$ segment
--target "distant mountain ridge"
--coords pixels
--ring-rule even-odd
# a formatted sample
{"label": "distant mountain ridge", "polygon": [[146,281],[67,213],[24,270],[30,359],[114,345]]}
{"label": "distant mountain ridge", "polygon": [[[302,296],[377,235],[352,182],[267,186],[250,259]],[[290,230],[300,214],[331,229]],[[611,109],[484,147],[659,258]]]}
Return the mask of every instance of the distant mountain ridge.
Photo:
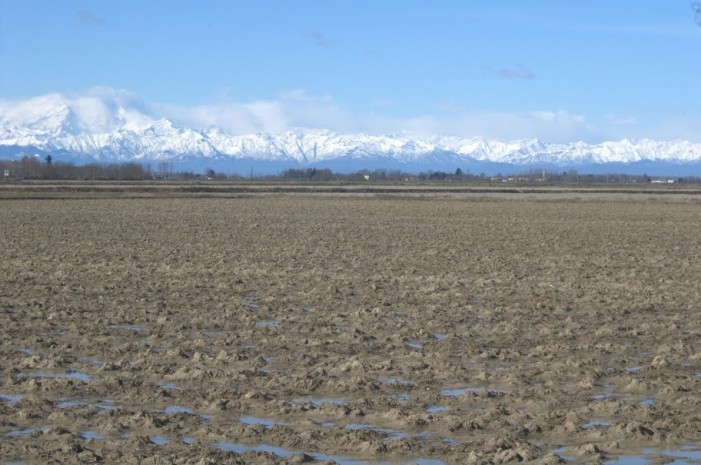
{"label": "distant mountain ridge", "polygon": [[623,140],[591,144],[581,142],[550,144],[534,139],[505,142],[496,140],[442,136],[419,138],[405,135],[338,134],[324,130],[297,130],[274,134],[235,135],[215,127],[203,130],[186,127],[168,119],[153,117],[126,98],[66,98],[58,93],[13,104],[0,104],[0,158],[53,154],[55,159],[79,163],[133,161],[147,163],[167,161],[184,168],[200,170],[211,167],[227,171],[247,171],[248,167],[266,171],[275,171],[291,167],[327,167],[341,171],[382,168],[412,171],[468,169],[474,172],[514,172],[540,168],[597,172],[646,172],[650,174],[679,175],[701,175],[701,144],[684,141]]}

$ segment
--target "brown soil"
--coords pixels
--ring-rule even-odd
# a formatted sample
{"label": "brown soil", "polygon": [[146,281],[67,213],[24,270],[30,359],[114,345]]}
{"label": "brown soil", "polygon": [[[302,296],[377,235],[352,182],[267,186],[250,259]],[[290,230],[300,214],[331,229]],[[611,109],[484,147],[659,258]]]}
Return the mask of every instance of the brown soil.
{"label": "brown soil", "polygon": [[563,456],[579,462],[600,462],[646,449],[654,461],[666,451],[701,442],[701,203],[697,200],[588,197],[580,192],[578,201],[517,195],[489,198],[479,196],[252,194],[237,197],[90,198],[88,192],[69,199],[0,199],[0,332],[0,463],[293,463],[331,459],[344,463],[558,463]]}

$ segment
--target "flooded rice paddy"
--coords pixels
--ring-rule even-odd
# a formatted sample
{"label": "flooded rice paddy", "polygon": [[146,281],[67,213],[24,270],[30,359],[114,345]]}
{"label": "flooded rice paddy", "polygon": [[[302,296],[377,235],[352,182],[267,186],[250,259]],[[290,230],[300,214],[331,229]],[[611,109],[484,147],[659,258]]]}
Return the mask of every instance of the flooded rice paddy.
{"label": "flooded rice paddy", "polygon": [[566,201],[520,197],[493,199],[478,198],[325,196],[295,194],[230,198],[76,199],[2,200],[0,275],[4,276],[0,296],[0,464],[73,463],[278,463],[335,462],[343,465],[552,463],[675,464],[701,462],[701,286],[701,202],[662,199]]}

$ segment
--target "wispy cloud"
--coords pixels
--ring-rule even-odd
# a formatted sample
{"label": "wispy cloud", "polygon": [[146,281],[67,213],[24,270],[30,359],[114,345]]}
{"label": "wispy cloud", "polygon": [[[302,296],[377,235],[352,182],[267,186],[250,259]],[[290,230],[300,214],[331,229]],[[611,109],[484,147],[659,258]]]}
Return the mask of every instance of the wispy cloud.
{"label": "wispy cloud", "polygon": [[505,141],[537,138],[545,142],[564,143],[578,141],[594,143],[625,138],[667,140],[684,139],[694,142],[701,142],[701,118],[697,115],[673,114],[649,114],[640,109],[620,114],[584,114],[564,109],[545,109],[530,111],[492,111],[468,108],[454,104],[420,113],[397,115],[380,106],[374,106],[363,112],[353,112],[327,94],[316,94],[303,89],[296,89],[281,93],[270,99],[239,102],[228,99],[207,105],[187,106],[143,101],[135,94],[106,87],[95,87],[79,94],[53,94],[24,101],[0,101],[0,124],[4,119],[34,121],[45,113],[41,110],[52,106],[57,102],[67,102],[84,126],[95,131],[108,131],[116,125],[128,124],[130,128],[143,128],[162,118],[167,118],[192,129],[203,130],[216,127],[233,134],[276,133],[300,129],[328,130],[341,134],[365,133],[370,134],[407,134],[425,137],[435,136],[480,137]]}
{"label": "wispy cloud", "polygon": [[496,71],[496,74],[500,77],[506,79],[523,79],[528,80],[533,79],[536,77],[533,71],[521,65],[520,65],[515,68],[502,68]]}
{"label": "wispy cloud", "polygon": [[317,46],[321,48],[329,48],[335,43],[325,35],[319,31],[312,31],[307,34],[308,38]]}
{"label": "wispy cloud", "polygon": [[608,122],[614,125],[634,125],[638,123],[638,119],[632,116],[627,115],[609,114],[604,115],[604,119]]}
{"label": "wispy cloud", "polygon": [[94,14],[92,11],[83,9],[85,10],[80,10],[76,12],[76,17],[80,22],[98,25],[105,25],[108,23],[105,19]]}

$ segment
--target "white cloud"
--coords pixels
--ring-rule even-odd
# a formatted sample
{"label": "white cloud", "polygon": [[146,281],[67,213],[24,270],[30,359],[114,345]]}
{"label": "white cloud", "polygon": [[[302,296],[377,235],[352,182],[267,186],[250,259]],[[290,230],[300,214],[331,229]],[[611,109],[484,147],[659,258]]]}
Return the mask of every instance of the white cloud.
{"label": "white cloud", "polygon": [[80,94],[52,94],[19,101],[0,101],[0,122],[4,125],[49,125],[60,120],[67,109],[72,110],[75,125],[91,131],[109,131],[118,128],[135,129],[144,128],[159,118],[168,118],[183,126],[198,129],[217,127],[236,135],[264,132],[273,134],[301,128],[329,130],[338,133],[399,134],[403,133],[421,136],[441,135],[463,137],[481,137],[503,140],[538,138],[545,142],[565,142],[582,141],[592,143],[626,138],[667,140],[682,139],[698,142],[701,135],[701,118],[695,115],[646,113],[642,110],[623,114],[585,115],[562,109],[519,112],[499,112],[470,109],[451,102],[440,103],[429,112],[405,116],[390,115],[387,108],[369,104],[367,112],[353,113],[326,94],[313,94],[301,88],[278,94],[274,99],[245,102],[224,101],[207,105],[187,106],[147,102],[132,93],[107,87],[94,87]]}
{"label": "white cloud", "polygon": [[365,132],[370,134],[391,133],[405,133],[423,136],[446,135],[465,137],[484,137],[508,140],[517,139],[539,138],[549,142],[564,142],[574,140],[591,140],[597,130],[581,115],[573,114],[564,110],[527,112],[523,113],[472,111],[457,105],[439,104],[438,112],[402,117],[385,115],[380,107],[374,104],[375,112],[353,114],[328,95],[311,94],[301,88],[278,94],[276,100],[262,100],[244,103],[231,102],[193,107],[183,107],[167,105],[159,107],[158,111],[184,125],[202,129],[216,126],[235,134],[246,134],[260,132],[277,133],[298,128],[317,129],[326,129],[339,133]]}

